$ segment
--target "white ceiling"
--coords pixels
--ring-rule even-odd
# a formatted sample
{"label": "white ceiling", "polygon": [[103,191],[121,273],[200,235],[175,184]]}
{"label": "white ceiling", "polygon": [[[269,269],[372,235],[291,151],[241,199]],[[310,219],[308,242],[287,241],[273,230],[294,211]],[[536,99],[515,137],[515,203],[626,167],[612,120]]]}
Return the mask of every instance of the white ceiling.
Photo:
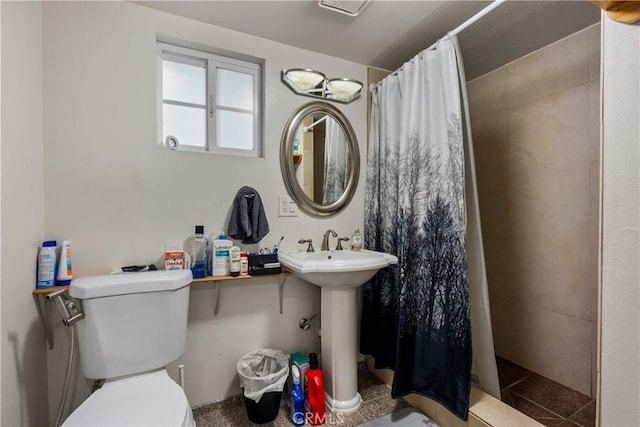
{"label": "white ceiling", "polygon": [[[393,70],[486,6],[488,1],[427,1],[373,0],[358,17],[352,17],[321,8],[315,0],[237,1],[140,1],[135,3],[167,12],[314,51],[389,70]],[[467,74],[469,80],[499,67],[519,57],[599,21],[600,10],[587,1],[511,1],[505,3],[459,35]]]}

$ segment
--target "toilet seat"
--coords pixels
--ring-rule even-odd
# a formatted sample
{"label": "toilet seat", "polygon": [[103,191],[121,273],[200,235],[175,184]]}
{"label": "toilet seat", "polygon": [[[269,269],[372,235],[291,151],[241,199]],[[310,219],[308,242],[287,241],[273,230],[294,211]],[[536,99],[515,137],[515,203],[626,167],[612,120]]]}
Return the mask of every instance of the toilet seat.
{"label": "toilet seat", "polygon": [[166,370],[162,370],[105,382],[104,386],[92,394],[64,421],[63,426],[184,426],[190,427],[195,426],[191,409],[182,388],[170,378]]}

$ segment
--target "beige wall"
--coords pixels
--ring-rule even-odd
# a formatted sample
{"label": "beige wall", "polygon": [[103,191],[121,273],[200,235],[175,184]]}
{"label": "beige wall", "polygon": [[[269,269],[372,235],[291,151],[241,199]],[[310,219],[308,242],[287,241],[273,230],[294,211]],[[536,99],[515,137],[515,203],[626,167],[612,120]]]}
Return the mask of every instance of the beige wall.
{"label": "beige wall", "polygon": [[41,5],[36,2],[1,2],[2,16],[2,73],[1,192],[2,220],[0,233],[2,237],[2,270],[1,279],[2,295],[1,308],[2,326],[0,338],[2,342],[2,393],[0,426],[42,426],[47,424],[47,371],[45,341],[30,291],[35,287],[37,249],[44,237],[44,211],[42,62]]}
{"label": "beige wall", "polygon": [[[204,224],[207,234],[225,230],[234,195],[243,184],[254,187],[261,194],[272,232],[262,241],[271,246],[284,234],[283,250],[298,249],[297,239],[310,237],[317,243],[329,227],[346,236],[363,222],[364,172],[350,206],[334,217],[318,220],[300,212],[298,217],[282,218],[277,217],[277,195],[286,193],[279,166],[280,139],[287,120],[296,108],[312,100],[294,93],[279,81],[282,68],[302,67],[320,70],[332,76],[343,76],[366,81],[366,66],[304,50],[124,2],[44,2],[43,11],[45,195],[46,231],[50,237],[72,241],[76,276],[106,273],[122,265],[156,262],[162,257],[165,240],[183,240],[193,233],[194,224]],[[265,158],[228,157],[202,153],[170,152],[157,144],[155,115],[156,109],[156,34],[265,58]],[[245,352],[266,346],[288,351],[318,351],[319,341],[313,330],[303,331],[298,328],[298,319],[319,312],[319,288],[290,277],[284,287],[284,314],[278,312],[278,280],[268,279],[222,285],[219,313],[214,315],[217,293],[214,283],[192,286],[186,353],[179,361],[185,364],[186,393],[192,406],[217,401],[240,392],[236,372],[236,362]],[[49,354],[50,403],[57,403],[66,355],[66,331],[57,330],[55,351]],[[364,160],[366,139],[366,97],[362,97],[351,104],[338,106],[351,121],[358,138]],[[170,374],[176,376],[176,365],[169,366]]]}
{"label": "beige wall", "polygon": [[[158,262],[166,240],[183,239],[192,234],[194,224],[204,224],[208,233],[224,229],[234,194],[243,184],[255,187],[261,193],[272,229],[264,244],[272,245],[284,234],[283,250],[295,250],[297,238],[310,237],[317,241],[329,226],[345,236],[362,223],[364,173],[350,206],[335,217],[318,220],[301,213],[295,218],[277,218],[277,195],[286,193],[280,172],[278,156],[282,129],[293,110],[311,100],[294,94],[280,82],[280,69],[301,66],[310,67],[334,75],[366,80],[366,66],[186,19],[125,2],[90,2],[46,3],[2,2],[2,266],[2,426],[48,425],[57,409],[67,355],[67,332],[54,309],[56,348],[48,352],[32,298],[37,248],[45,238],[72,240],[76,276],[106,273],[123,264]],[[165,151],[155,141],[155,45],[156,33],[265,58],[265,159],[224,158],[212,155]],[[319,288],[289,277],[284,287],[284,314],[278,312],[278,281],[262,280],[222,287],[219,315],[213,313],[217,294],[213,284],[199,285],[192,290],[186,353],[180,360],[186,367],[186,391],[192,405],[216,401],[239,392],[235,364],[243,353],[261,347],[275,347],[286,351],[319,349],[319,341],[313,330],[303,331],[297,327],[298,319],[319,312]],[[366,143],[366,101],[365,97],[340,108],[351,121],[362,149]],[[86,396],[86,388],[78,387],[69,399],[73,407]],[[174,364],[169,373],[177,375]]]}
{"label": "beige wall", "polygon": [[640,311],[640,115],[640,25],[627,25],[605,18],[603,24],[603,175],[602,182],[603,194],[602,237],[602,312],[600,404],[600,418],[602,426],[636,426],[640,425]]}
{"label": "beige wall", "polygon": [[495,346],[497,355],[591,396],[595,386],[596,350],[599,134],[600,25],[596,25],[517,60],[468,84],[485,251],[488,275]]}
{"label": "beige wall", "polygon": [[[0,189],[2,182],[2,164],[1,160],[2,156],[1,136],[2,132],[2,84],[0,84]],[[1,365],[2,361],[2,339],[0,339],[0,422],[2,419],[2,385],[2,369]],[[0,243],[0,305],[2,300],[1,295],[2,256],[2,246]],[[0,4],[0,46],[2,39],[2,7]],[[2,198],[0,193],[0,225],[2,220]],[[2,55],[0,55],[0,82],[2,79]],[[2,331],[2,319],[0,314],[0,331]]]}
{"label": "beige wall", "polygon": [[[41,42],[40,8],[37,3],[0,2],[2,51],[1,88],[2,99],[0,169],[2,218],[1,279],[2,298],[1,375],[1,425],[46,425],[46,375],[44,359],[47,352],[29,291],[35,278],[35,249],[44,235],[43,214],[42,176],[36,167],[42,160],[38,97],[38,47]],[[611,126],[604,125],[605,157],[613,160],[604,172],[604,240],[603,257],[606,262],[615,262],[603,276],[603,284],[602,407],[602,425],[639,425],[638,392],[638,237],[638,108],[640,96],[638,92],[639,70],[637,46],[640,42],[640,26],[619,24],[609,20],[604,24],[605,82],[604,101]],[[195,336],[205,348],[205,356],[198,360],[202,367],[187,365],[188,372],[204,372],[203,378],[189,378],[190,383],[213,382],[211,366],[229,371],[229,364],[222,361],[228,351],[221,343],[218,324],[207,314],[191,320],[191,329],[200,324],[200,330]],[[239,320],[241,334],[254,319],[241,313],[231,314],[242,300],[254,301],[245,311],[256,310],[261,316],[265,310],[257,302],[263,295],[250,295],[258,286],[239,289],[221,322],[222,330],[230,333],[235,329],[229,324]],[[337,66],[331,58],[245,36],[240,36],[246,46],[258,40],[258,49],[265,48],[281,51],[285,56],[302,55],[292,66],[304,60],[306,65]],[[299,290],[305,295],[289,294],[301,284],[288,282],[285,287],[286,309],[308,297],[309,289]],[[287,99],[286,108],[305,101],[280,93],[276,100]],[[16,108],[15,99],[31,99],[36,108]],[[295,220],[305,234],[312,231],[312,221]],[[51,368],[60,373],[64,360],[50,357]],[[266,283],[265,301],[272,301],[275,284]],[[281,126],[284,121],[275,102],[269,106]],[[204,289],[202,305],[212,304],[212,292]],[[11,330],[24,346],[16,347],[8,338]],[[184,27],[194,25],[192,21],[179,20],[182,24],[180,32],[187,32]],[[57,348],[64,352],[64,344],[56,334]],[[348,117],[357,122],[359,115],[350,109]],[[14,61],[18,54],[30,57],[29,61]],[[223,39],[234,33],[217,30]],[[165,25],[177,25],[173,18],[166,18]],[[50,399],[55,408],[58,396],[51,394]],[[190,224],[185,224],[181,234],[190,232]],[[196,32],[202,31],[203,25],[195,23]],[[20,189],[8,185],[20,181]],[[59,390],[59,384],[51,384],[51,390]],[[272,129],[271,137],[277,139],[277,132]],[[30,348],[26,343],[35,343],[37,348]],[[83,37],[90,32],[88,23]],[[341,225],[351,221],[341,218]],[[624,235],[636,238],[625,240]],[[214,352],[220,348],[221,356]]]}

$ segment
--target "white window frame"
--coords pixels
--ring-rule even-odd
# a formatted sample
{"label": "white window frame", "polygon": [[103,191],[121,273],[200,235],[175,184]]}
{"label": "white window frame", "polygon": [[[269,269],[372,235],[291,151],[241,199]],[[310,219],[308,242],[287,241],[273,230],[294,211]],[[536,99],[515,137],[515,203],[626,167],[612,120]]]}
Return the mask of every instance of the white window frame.
{"label": "white window frame", "polygon": [[[166,102],[163,98],[162,84],[163,80],[162,61],[167,60],[191,65],[204,66],[206,73],[206,105],[194,104],[170,101],[169,104],[186,106],[194,108],[205,108],[207,117],[206,124],[206,143],[204,148],[183,144],[179,144],[178,150],[185,151],[205,152],[223,155],[262,157],[263,153],[263,129],[262,124],[263,110],[262,73],[263,67],[261,63],[236,58],[158,41],[157,45],[158,67],[157,101],[158,131],[158,139],[160,144],[166,146],[163,137],[163,106]],[[216,96],[215,92],[218,68],[253,75],[253,111],[222,106],[216,104]],[[216,138],[216,112],[223,110],[253,114],[253,149],[243,149],[220,147]]]}

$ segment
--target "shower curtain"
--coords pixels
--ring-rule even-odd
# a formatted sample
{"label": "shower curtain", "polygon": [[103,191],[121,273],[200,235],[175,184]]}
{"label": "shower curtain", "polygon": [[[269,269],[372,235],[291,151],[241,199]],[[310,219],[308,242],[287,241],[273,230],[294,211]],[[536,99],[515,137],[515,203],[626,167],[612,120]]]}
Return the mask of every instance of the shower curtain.
{"label": "shower curtain", "polygon": [[[479,317],[472,314],[469,282],[470,276],[485,288],[480,297],[486,295],[486,278],[478,218],[473,218],[473,244],[466,245],[466,217],[465,190],[469,193],[469,185],[465,185],[465,175],[472,152],[463,142],[469,126],[462,109],[460,79],[456,50],[457,40],[453,37],[440,40],[432,50],[424,51],[373,88],[370,138],[365,201],[365,242],[367,248],[397,255],[398,266],[382,270],[363,289],[360,352],[374,356],[376,368],[391,368],[395,372],[391,396],[399,397],[413,392],[424,395],[442,404],[463,420],[467,420],[472,372],[472,342],[471,319]],[[487,348],[487,326],[490,357],[483,357],[481,361],[492,360],[494,365],[473,378],[493,377],[484,384],[494,396],[499,394],[488,315],[480,318],[482,347]],[[477,215],[477,197],[468,209]],[[469,264],[474,270],[468,270],[467,255],[475,257]]]}
{"label": "shower curtain", "polygon": [[325,141],[325,149],[324,168],[325,172],[323,184],[323,204],[330,204],[335,202],[343,194],[347,184],[350,171],[348,157],[348,147],[346,137],[340,126],[335,120],[329,118],[326,120]]}

